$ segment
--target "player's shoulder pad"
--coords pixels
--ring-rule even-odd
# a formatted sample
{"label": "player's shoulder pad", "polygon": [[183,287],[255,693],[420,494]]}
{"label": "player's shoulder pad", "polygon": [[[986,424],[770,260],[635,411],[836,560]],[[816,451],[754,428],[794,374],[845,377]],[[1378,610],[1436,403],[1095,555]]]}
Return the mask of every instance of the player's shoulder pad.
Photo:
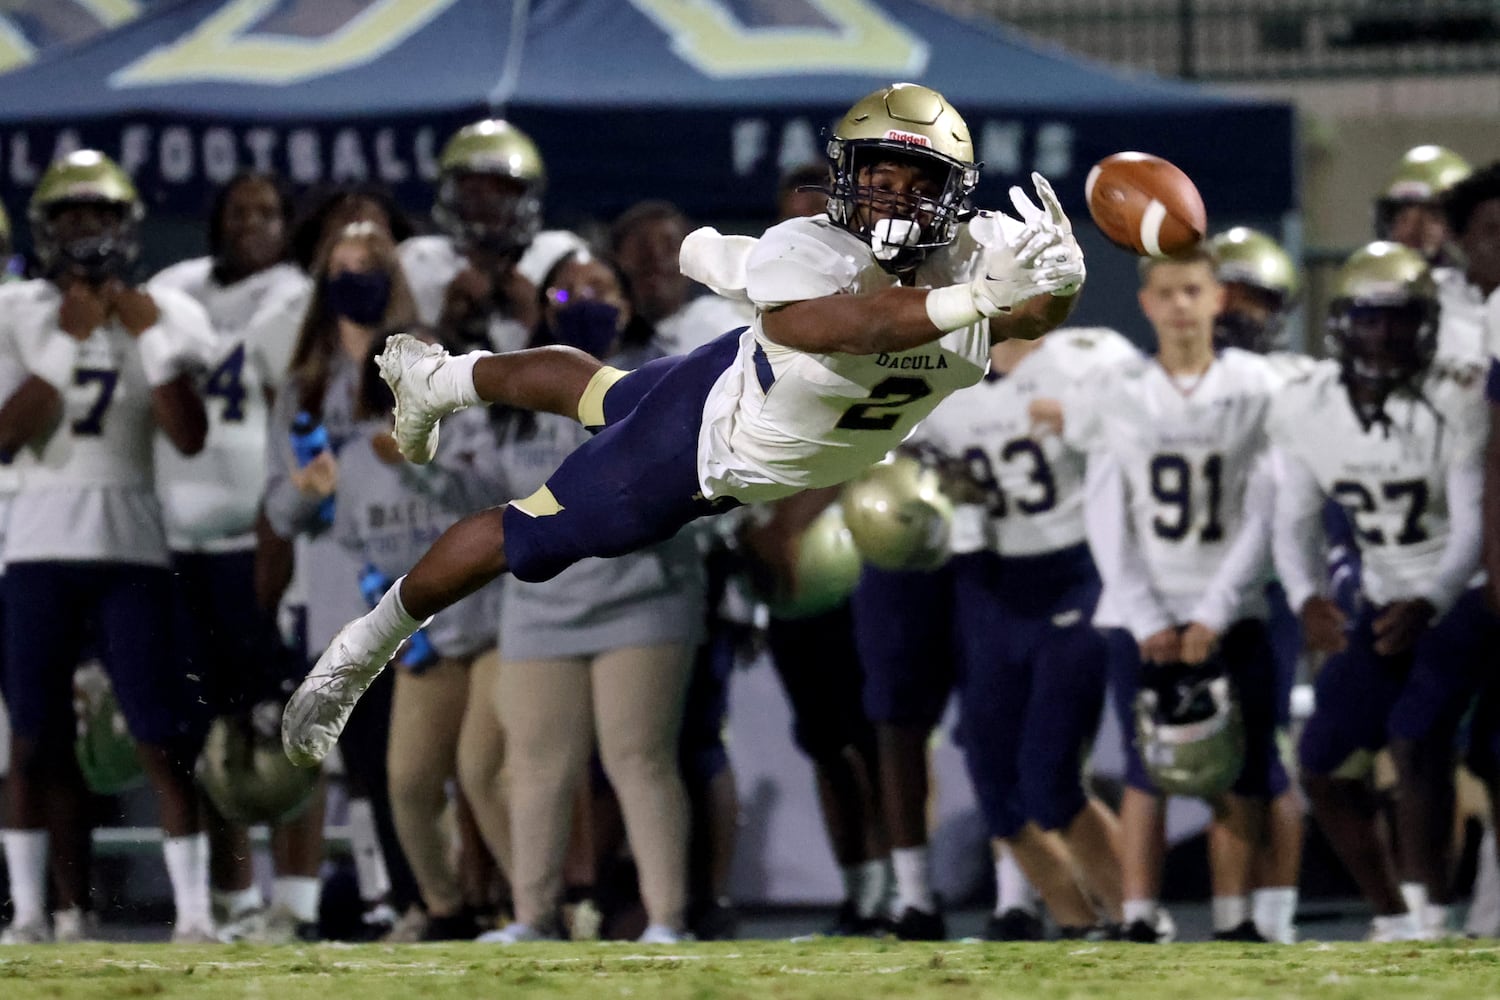
{"label": "player's shoulder pad", "polygon": [[836,226],[823,216],[785,220],[765,231],[745,260],[747,296],[759,306],[777,305],[835,294],[853,287],[862,267],[874,258],[871,249],[852,234]]}
{"label": "player's shoulder pad", "polygon": [[460,256],[451,239],[447,235],[434,234],[430,235],[413,236],[401,242],[397,249],[403,267],[408,271],[457,266]]}
{"label": "player's shoulder pad", "polygon": [[213,262],[211,257],[206,256],[184,260],[168,266],[159,271],[146,282],[147,287],[154,293],[158,288],[173,288],[183,290],[193,287],[205,286],[212,272]]}

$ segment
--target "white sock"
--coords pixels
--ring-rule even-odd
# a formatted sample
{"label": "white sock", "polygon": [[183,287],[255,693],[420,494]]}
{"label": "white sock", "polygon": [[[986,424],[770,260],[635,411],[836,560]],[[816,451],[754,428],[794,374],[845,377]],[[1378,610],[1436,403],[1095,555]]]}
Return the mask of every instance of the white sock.
{"label": "white sock", "polygon": [[36,924],[45,921],[45,904],[46,882],[49,848],[49,836],[46,830],[10,829],[3,832],[3,846],[9,877],[14,914],[13,923],[19,926]]}
{"label": "white sock", "polygon": [[1123,901],[1123,921],[1128,925],[1137,921],[1142,921],[1149,924],[1155,923],[1158,907],[1157,899],[1128,899]]}
{"label": "white sock", "polygon": [[995,875],[997,888],[995,910],[996,915],[1000,915],[1011,909],[1018,909],[1036,914],[1036,895],[1029,881],[1016,863],[1012,853],[1006,849],[995,862]]}
{"label": "white sock", "polygon": [[889,859],[883,858],[862,862],[857,866],[861,872],[859,879],[860,887],[858,896],[855,897],[856,911],[861,918],[872,918],[887,910],[892,886],[891,866]]}
{"label": "white sock", "polygon": [[384,898],[390,891],[390,881],[377,835],[372,805],[368,799],[350,799],[348,806],[348,821],[351,845],[361,899],[367,903],[376,902]]}
{"label": "white sock", "polygon": [[1401,882],[1400,891],[1409,913],[1413,916],[1418,927],[1422,926],[1425,911],[1428,904],[1428,895],[1427,888],[1423,883],[1409,882]]}
{"label": "white sock", "polygon": [[1214,896],[1211,904],[1213,929],[1216,933],[1234,930],[1248,919],[1249,901],[1246,896]]}
{"label": "white sock", "polygon": [[1450,907],[1445,904],[1428,903],[1420,919],[1422,929],[1433,933],[1439,936],[1445,936],[1449,933],[1450,917]]}
{"label": "white sock", "polygon": [[402,642],[427,623],[416,620],[406,610],[400,599],[400,589],[405,579],[404,575],[393,583],[373,609],[363,617],[365,636],[372,649],[383,650],[388,648],[392,656]]}
{"label": "white sock", "polygon": [[166,837],[163,841],[163,853],[172,889],[178,926],[212,926],[209,884],[209,851],[207,834],[199,833],[175,837]]}
{"label": "white sock", "polygon": [[1299,895],[1299,888],[1284,886],[1258,889],[1253,892],[1252,905],[1254,922],[1260,935],[1273,943],[1290,944],[1296,943],[1295,918]]}
{"label": "white sock", "polygon": [[264,898],[258,886],[252,883],[248,888],[233,890],[211,889],[210,896],[214,912],[222,913],[226,921],[233,921],[250,912],[263,908]]}
{"label": "white sock", "polygon": [[455,402],[464,407],[476,406],[483,402],[475,388],[473,370],[478,359],[492,355],[489,351],[480,350],[461,355],[453,355],[434,372],[431,383],[445,401]]}
{"label": "white sock", "polygon": [[1471,903],[1465,926],[1466,933],[1478,937],[1491,937],[1500,935],[1500,857],[1497,852],[1496,831],[1492,828],[1487,828],[1481,843],[1478,872],[1476,876]]}
{"label": "white sock", "polygon": [[892,848],[891,855],[897,890],[897,912],[912,908],[927,913],[935,913],[937,908],[930,884],[928,862],[928,848],[924,845],[910,848]]}
{"label": "white sock", "polygon": [[299,922],[314,923],[318,922],[321,897],[321,882],[317,877],[301,876],[276,876],[273,885],[273,904],[291,913]]}

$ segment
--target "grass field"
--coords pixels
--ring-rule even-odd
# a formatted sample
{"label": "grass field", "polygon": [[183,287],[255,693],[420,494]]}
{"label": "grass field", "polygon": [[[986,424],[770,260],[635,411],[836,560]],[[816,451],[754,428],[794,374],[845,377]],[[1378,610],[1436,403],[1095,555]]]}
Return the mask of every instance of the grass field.
{"label": "grass field", "polygon": [[1306,997],[1368,1000],[1379,997],[1462,998],[1500,997],[1500,949],[1483,942],[1442,945],[1308,944],[1285,948],[1215,945],[923,945],[857,941],[780,942],[748,941],[650,948],[629,944],[495,947],[470,945],[256,947],[120,944],[0,950],[0,998],[248,998],[252,1000],[424,1000],[580,996],[662,1000],[769,997],[780,1000],[993,997],[1146,1000]]}

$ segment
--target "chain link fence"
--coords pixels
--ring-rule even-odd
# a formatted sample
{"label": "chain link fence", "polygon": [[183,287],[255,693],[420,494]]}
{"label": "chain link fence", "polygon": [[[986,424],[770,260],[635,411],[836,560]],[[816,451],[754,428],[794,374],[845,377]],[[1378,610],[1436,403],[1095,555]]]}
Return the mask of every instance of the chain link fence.
{"label": "chain link fence", "polygon": [[1101,61],[1189,79],[1233,81],[1388,75],[1471,73],[1500,70],[1500,3],[1495,0],[932,0],[937,5],[956,13],[993,18]]}

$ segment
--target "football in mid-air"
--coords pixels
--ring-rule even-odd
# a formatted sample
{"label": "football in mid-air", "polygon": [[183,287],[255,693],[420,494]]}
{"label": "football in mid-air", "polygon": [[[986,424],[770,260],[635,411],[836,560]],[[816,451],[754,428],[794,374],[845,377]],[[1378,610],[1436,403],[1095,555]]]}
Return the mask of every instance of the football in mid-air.
{"label": "football in mid-air", "polygon": [[1085,182],[1085,194],[1090,214],[1102,233],[1117,245],[1136,254],[1157,257],[1172,257],[1186,253],[1201,242],[1208,228],[1203,200],[1193,181],[1183,171],[1165,159],[1142,152],[1120,152],[1105,158],[1092,167]]}

